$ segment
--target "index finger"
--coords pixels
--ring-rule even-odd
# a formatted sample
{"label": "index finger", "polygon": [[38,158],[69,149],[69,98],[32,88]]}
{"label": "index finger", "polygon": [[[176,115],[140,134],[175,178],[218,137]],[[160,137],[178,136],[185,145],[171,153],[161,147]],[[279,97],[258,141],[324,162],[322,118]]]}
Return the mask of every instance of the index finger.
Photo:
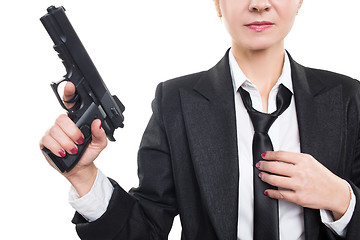
{"label": "index finger", "polygon": [[285,151],[267,151],[262,154],[262,158],[265,160],[274,161],[278,161],[293,164],[295,165],[296,164],[301,160],[302,154],[302,153],[289,152]]}
{"label": "index finger", "polygon": [[74,98],[76,89],[74,84],[72,82],[68,81],[65,86],[64,89],[63,98],[65,106],[69,109],[73,107],[76,104],[74,103],[67,103],[64,101],[68,101]]}

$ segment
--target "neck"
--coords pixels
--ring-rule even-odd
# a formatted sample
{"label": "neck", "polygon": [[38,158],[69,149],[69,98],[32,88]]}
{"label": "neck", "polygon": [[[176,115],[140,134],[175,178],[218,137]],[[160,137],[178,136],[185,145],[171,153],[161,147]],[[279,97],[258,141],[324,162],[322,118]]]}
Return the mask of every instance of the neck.
{"label": "neck", "polygon": [[232,50],[235,58],[240,68],[243,72],[251,81],[258,89],[260,93],[264,93],[266,96],[269,93],[278,80],[282,72],[284,60],[285,53],[283,44],[279,44],[279,46],[274,46],[274,47],[262,50],[254,50],[244,49],[240,47],[233,43],[232,46]]}

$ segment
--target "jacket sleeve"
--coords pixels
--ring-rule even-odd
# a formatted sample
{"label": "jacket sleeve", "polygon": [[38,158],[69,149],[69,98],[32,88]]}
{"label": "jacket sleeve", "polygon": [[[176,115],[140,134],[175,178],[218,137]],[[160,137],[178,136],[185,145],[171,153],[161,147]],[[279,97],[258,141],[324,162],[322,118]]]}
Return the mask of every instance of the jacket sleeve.
{"label": "jacket sleeve", "polygon": [[359,239],[360,235],[360,231],[359,227],[360,221],[360,206],[359,208],[360,200],[359,202],[360,196],[360,191],[359,186],[355,185],[355,184],[350,182],[350,184],[354,192],[356,199],[356,203],[355,208],[353,213],[352,218],[348,226],[347,230],[346,239],[348,240],[352,240]]}
{"label": "jacket sleeve", "polygon": [[351,179],[347,179],[350,184],[352,188],[356,198],[356,202],[354,211],[350,223],[348,224],[346,238],[348,240],[352,240],[359,239],[360,235],[360,227],[359,229],[360,223],[360,139],[358,139],[356,145],[354,152],[355,152],[355,157],[351,167],[352,169],[352,174]]}
{"label": "jacket sleeve", "polygon": [[174,217],[177,215],[177,208],[173,178],[170,153],[165,130],[163,125],[161,113],[162,89],[162,84],[159,84],[156,91],[156,95],[152,105],[153,113],[143,136],[138,153],[138,168],[139,186],[130,190],[127,194],[114,180],[109,179],[114,187],[114,191],[109,203],[107,210],[98,220],[90,223],[85,220],[80,214],[76,213],[73,219],[78,234],[81,239],[99,239],[103,240],[112,239],[140,240],[166,239],[171,229]]}
{"label": "jacket sleeve", "polygon": [[352,112],[355,112],[354,117],[351,118],[350,121],[357,126],[355,146],[353,150],[353,160],[348,167],[351,173],[350,175],[350,179],[346,179],[350,184],[352,188],[356,198],[356,203],[352,218],[349,224],[348,223],[346,238],[348,240],[355,240],[360,238],[360,230],[359,225],[360,227],[360,84],[357,80],[356,93],[356,95],[353,100],[354,104],[354,108]]}

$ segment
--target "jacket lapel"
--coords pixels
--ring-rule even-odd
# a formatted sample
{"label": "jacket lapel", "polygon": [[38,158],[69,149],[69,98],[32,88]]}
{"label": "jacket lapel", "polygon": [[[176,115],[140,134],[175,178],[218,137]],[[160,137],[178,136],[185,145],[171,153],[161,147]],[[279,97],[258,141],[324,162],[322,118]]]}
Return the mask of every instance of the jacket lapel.
{"label": "jacket lapel", "polygon": [[213,68],[202,75],[197,84],[192,91],[182,89],[180,93],[187,134],[195,171],[204,204],[206,207],[215,230],[219,239],[237,239],[238,201],[238,188],[239,174],[235,114],[233,86],[231,78],[227,52],[223,59]]}
{"label": "jacket lapel", "polygon": [[294,94],[299,127],[301,152],[310,154],[329,169],[336,174],[339,159],[342,139],[342,133],[343,123],[342,114],[343,110],[342,95],[342,86],[339,84],[333,84],[330,78],[319,78],[315,71],[317,70],[306,69],[302,66],[298,64],[291,59],[292,77],[294,89]]}
{"label": "jacket lapel", "polygon": [[[316,70],[305,68],[297,63],[290,57],[296,109],[298,121],[300,138],[301,152],[306,153],[311,155],[331,171],[336,173],[341,152],[342,132],[343,124],[341,116],[343,111],[342,106],[342,89],[341,85],[332,83],[331,79],[319,78]],[[318,239],[320,227],[320,221],[319,210],[308,209],[304,208],[305,231],[306,239]]]}

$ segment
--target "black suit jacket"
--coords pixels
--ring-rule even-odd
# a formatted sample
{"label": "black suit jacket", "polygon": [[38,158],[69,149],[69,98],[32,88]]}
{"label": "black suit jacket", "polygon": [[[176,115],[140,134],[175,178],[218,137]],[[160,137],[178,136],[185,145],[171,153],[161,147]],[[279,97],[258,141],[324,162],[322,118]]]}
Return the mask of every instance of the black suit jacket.
{"label": "black suit jacket", "polygon": [[[128,240],[141,239],[167,239],[175,215],[179,214],[182,226],[182,239],[191,240],[237,240],[238,191],[239,173],[233,87],[231,78],[227,52],[223,59],[215,66],[209,70],[178,78],[159,84],[152,106],[153,114],[145,131],[138,154],[139,178],[140,182],[138,188],[131,189],[129,193],[125,192],[115,181],[111,180],[115,188],[107,210],[101,218],[94,222],[88,224],[77,212],[73,220],[81,239],[124,239]],[[301,151],[310,154],[334,173],[350,182],[357,198],[355,211],[347,230],[347,239],[360,239],[360,144],[359,140],[360,106],[360,85],[358,81],[335,73],[307,68],[298,64],[290,58],[295,101],[300,135]],[[337,236],[321,223],[319,210],[304,209],[305,233],[307,239],[337,239]]]}

